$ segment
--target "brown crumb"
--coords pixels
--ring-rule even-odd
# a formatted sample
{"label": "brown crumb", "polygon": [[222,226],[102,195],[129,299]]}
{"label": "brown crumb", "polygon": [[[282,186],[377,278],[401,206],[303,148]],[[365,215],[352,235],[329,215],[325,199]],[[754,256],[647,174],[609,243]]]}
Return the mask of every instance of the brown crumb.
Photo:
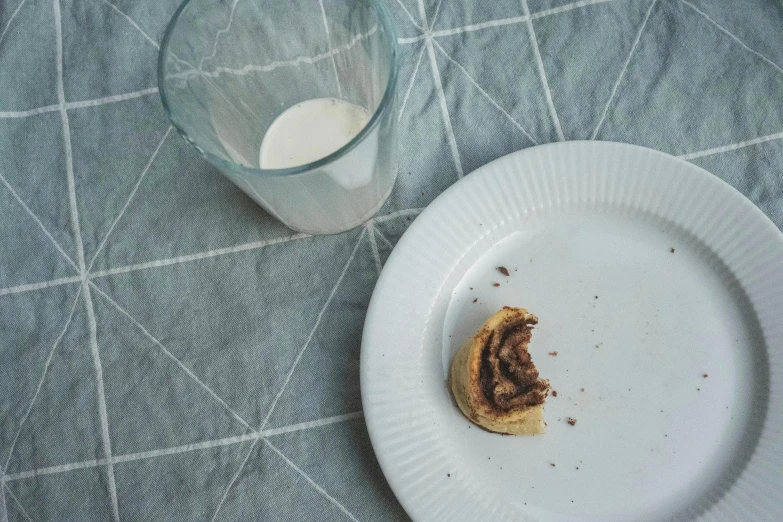
{"label": "brown crumb", "polygon": [[476,303],[478,300],[478,298],[475,298],[473,301],[473,303]]}
{"label": "brown crumb", "polygon": [[595,347],[597,350],[599,347],[599,345],[596,344]]}
{"label": "brown crumb", "polygon": [[552,352],[548,352],[548,355],[553,356],[557,356],[558,354],[557,350]]}
{"label": "brown crumb", "polygon": [[598,295],[595,295],[594,298],[597,299],[598,299]]}
{"label": "brown crumb", "polygon": [[577,422],[576,419],[572,418],[569,417],[567,421],[568,424],[572,426],[574,426],[576,423]]}
{"label": "brown crumb", "polygon": [[583,392],[586,390],[584,388],[580,388],[580,391]]}
{"label": "brown crumb", "polygon": [[703,373],[703,378],[707,378],[708,376],[708,375],[706,372],[704,375]]}
{"label": "brown crumb", "polygon": [[672,246],[672,248],[670,248],[670,252],[673,253],[675,252],[675,250]]}
{"label": "brown crumb", "polygon": [[450,477],[450,474],[447,474],[447,477]]}
{"label": "brown crumb", "polygon": [[550,463],[551,466],[554,467],[556,466],[555,463]]}
{"label": "brown crumb", "polygon": [[497,266],[497,270],[505,276],[510,276],[510,274],[507,268],[503,266],[499,266],[498,268]]}
{"label": "brown crumb", "polygon": [[494,284],[493,282],[493,287],[499,287],[500,285],[499,283],[495,282]]}
{"label": "brown crumb", "polygon": [[556,390],[552,390],[552,395],[553,397],[557,397],[558,395]]}

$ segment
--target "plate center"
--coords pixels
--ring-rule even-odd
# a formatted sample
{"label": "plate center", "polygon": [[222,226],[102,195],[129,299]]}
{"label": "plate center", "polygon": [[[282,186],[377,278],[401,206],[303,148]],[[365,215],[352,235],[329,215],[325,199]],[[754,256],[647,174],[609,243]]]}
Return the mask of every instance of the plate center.
{"label": "plate center", "polygon": [[[534,363],[558,395],[548,397],[545,407],[546,434],[533,437],[506,437],[464,427],[467,422],[454,406],[445,432],[478,479],[530,514],[566,520],[574,516],[623,519],[671,516],[691,505],[727,475],[741,454],[753,451],[752,415],[762,394],[758,360],[764,353],[763,337],[749,302],[729,270],[698,241],[671,225],[638,215],[581,212],[546,216],[505,226],[488,252],[477,255],[454,289],[444,324],[441,374],[436,377],[444,380],[452,356],[492,313],[504,306],[521,306],[540,317],[530,348]],[[505,277],[497,267],[505,267],[510,275]]]}

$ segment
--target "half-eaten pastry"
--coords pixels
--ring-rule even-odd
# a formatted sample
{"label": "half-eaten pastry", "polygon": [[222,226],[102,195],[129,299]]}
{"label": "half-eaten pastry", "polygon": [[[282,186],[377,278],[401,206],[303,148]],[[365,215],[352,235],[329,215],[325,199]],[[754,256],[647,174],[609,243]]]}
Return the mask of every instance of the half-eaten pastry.
{"label": "half-eaten pastry", "polygon": [[528,349],[533,327],[538,323],[537,317],[522,308],[505,307],[488,319],[475,335],[468,339],[453,358],[449,375],[449,384],[460,410],[474,423],[488,431],[506,434],[532,435],[544,433],[543,405],[549,390],[549,382],[539,378],[539,373],[532,361]]}

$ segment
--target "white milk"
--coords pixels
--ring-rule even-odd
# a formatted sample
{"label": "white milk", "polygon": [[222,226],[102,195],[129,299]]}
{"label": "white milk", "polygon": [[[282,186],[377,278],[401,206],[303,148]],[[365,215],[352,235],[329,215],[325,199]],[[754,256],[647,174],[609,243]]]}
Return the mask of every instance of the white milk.
{"label": "white milk", "polygon": [[294,167],[314,162],[336,151],[345,145],[359,133],[369,121],[371,116],[370,112],[360,106],[334,98],[316,98],[299,103],[289,108],[277,117],[266,132],[261,145],[259,159],[260,167],[264,169],[278,169]]}
{"label": "white milk", "polygon": [[[307,233],[335,233],[358,226],[378,211],[390,193],[396,177],[397,166],[394,157],[396,142],[392,125],[378,121],[356,146],[339,158],[319,168],[300,174],[283,176],[247,174],[238,169],[225,172],[233,181],[277,218],[290,227]],[[358,105],[332,98],[317,98],[301,102],[287,109],[273,121],[261,141],[257,166],[267,169],[294,167],[314,162],[338,150],[354,138],[369,122],[372,114]],[[240,154],[242,138],[230,124],[223,124],[224,118],[214,128],[228,155],[236,162],[247,167],[253,166],[246,153]],[[396,111],[392,103],[387,119]]]}

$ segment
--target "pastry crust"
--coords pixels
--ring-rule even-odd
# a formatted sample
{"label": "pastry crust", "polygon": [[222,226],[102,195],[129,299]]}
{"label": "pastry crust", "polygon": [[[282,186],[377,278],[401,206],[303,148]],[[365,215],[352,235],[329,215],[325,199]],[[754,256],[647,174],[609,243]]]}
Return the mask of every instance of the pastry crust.
{"label": "pastry crust", "polygon": [[528,352],[528,345],[533,325],[537,324],[538,318],[523,308],[505,307],[488,319],[475,335],[468,339],[453,358],[449,374],[449,385],[460,409],[466,417],[479,426],[491,432],[520,435],[534,435],[545,432],[543,417],[543,403],[549,391],[549,382],[540,378]]}

